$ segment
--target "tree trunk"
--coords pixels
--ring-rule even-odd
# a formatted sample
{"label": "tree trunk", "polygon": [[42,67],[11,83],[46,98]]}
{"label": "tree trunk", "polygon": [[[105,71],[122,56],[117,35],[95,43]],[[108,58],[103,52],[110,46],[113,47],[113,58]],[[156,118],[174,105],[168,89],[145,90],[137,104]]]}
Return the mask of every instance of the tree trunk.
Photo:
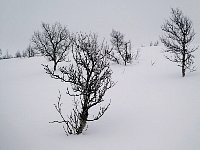
{"label": "tree trunk", "polygon": [[186,68],[185,64],[186,66],[185,62],[186,64],[185,59],[185,54],[186,50],[185,49],[185,44],[183,47],[183,52],[182,65],[182,77],[185,77],[185,72]]}
{"label": "tree trunk", "polygon": [[185,66],[182,65],[182,77],[185,77]]}
{"label": "tree trunk", "polygon": [[84,128],[85,128],[87,122],[88,114],[88,110],[87,109],[83,109],[82,113],[80,115],[80,121],[79,128],[77,130],[77,134],[81,134],[82,133]]}
{"label": "tree trunk", "polygon": [[55,63],[54,61],[54,71],[56,71],[57,65],[56,61]]}

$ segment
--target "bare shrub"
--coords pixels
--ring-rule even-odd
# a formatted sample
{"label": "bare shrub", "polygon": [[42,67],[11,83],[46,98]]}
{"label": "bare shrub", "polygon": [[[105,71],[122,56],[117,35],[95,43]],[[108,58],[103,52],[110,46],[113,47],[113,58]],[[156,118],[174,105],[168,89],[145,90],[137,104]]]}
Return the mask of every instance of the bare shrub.
{"label": "bare shrub", "polygon": [[15,54],[16,59],[17,58],[21,58],[22,56],[20,52],[18,50]]}
{"label": "bare shrub", "polygon": [[[102,117],[108,108],[110,103],[105,106],[100,105],[104,100],[104,95],[106,94],[107,90],[111,88],[114,84],[111,78],[112,72],[109,64],[106,57],[103,53],[108,48],[104,43],[98,44],[97,36],[94,35],[79,34],[73,37],[73,45],[72,49],[73,59],[74,63],[73,63],[68,66],[61,67],[59,70],[61,74],[57,74],[46,65],[44,68],[47,74],[49,74],[52,78],[61,80],[63,82],[70,83],[72,88],[72,94],[68,88],[67,90],[67,94],[73,97],[75,107],[69,116],[66,119],[62,113],[61,104],[61,96],[59,96],[58,104],[55,104],[55,108],[61,117],[61,121],[54,121],[50,123],[64,123],[63,127],[67,135],[72,134],[81,134],[86,126],[87,122],[97,120]],[[98,109],[98,113],[95,115],[89,115],[91,108]]]}
{"label": "bare shrub", "polygon": [[113,61],[117,63],[117,64],[121,64],[121,63],[125,65],[127,65],[127,64],[132,62],[133,57],[131,56],[133,55],[131,51],[131,43],[129,40],[128,42],[124,40],[124,36],[121,32],[114,30],[113,29],[110,35],[111,35],[111,41],[112,47],[109,51],[109,48],[106,52],[108,58]]}

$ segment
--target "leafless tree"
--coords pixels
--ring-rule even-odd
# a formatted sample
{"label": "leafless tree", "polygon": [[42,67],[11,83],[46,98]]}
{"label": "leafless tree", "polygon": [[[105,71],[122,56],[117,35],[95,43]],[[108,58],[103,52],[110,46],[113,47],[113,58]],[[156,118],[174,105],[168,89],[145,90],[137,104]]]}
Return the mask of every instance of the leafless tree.
{"label": "leafless tree", "polygon": [[150,45],[151,46],[153,46],[153,42],[151,40]]}
{"label": "leafless tree", "polygon": [[168,21],[167,19],[165,22],[160,28],[164,31],[164,35],[160,38],[162,43],[164,44],[166,48],[165,52],[171,54],[170,56],[166,56],[166,58],[173,62],[176,62],[182,69],[182,77],[186,76],[185,75],[185,72],[187,69],[191,71],[195,70],[193,66],[194,60],[193,62],[194,57],[192,53],[198,48],[196,47],[191,47],[190,45],[193,40],[195,35],[192,22],[188,17],[184,16],[183,12],[179,9],[178,8],[174,9],[172,7],[171,12],[171,16]]}
{"label": "leafless tree", "polygon": [[35,32],[32,38],[32,42],[33,46],[34,49],[39,51],[42,55],[46,56],[49,60],[54,62],[54,70],[56,70],[57,64],[60,62],[65,60],[68,53],[66,52],[69,50],[71,42],[70,39],[70,34],[68,30],[65,26],[63,27],[60,23],[56,23],[52,25],[46,24],[47,23],[42,23],[42,32]]}
{"label": "leafless tree", "polygon": [[28,56],[26,50],[22,52],[22,57],[24,57],[24,58]]}
{"label": "leafless tree", "polygon": [[[106,57],[103,53],[108,47],[104,43],[98,44],[97,36],[92,34],[86,35],[88,34],[79,34],[73,37],[73,45],[72,49],[73,61],[68,67],[66,66],[60,68],[60,74],[57,74],[46,65],[44,68],[47,74],[49,74],[52,78],[61,80],[63,82],[70,83],[72,88],[73,93],[67,89],[67,94],[74,97],[74,101],[75,107],[72,112],[67,119],[63,117],[61,106],[61,96],[59,96],[58,104],[55,104],[55,108],[60,115],[62,120],[60,121],[54,121],[51,123],[64,123],[65,125],[64,129],[67,135],[70,134],[81,134],[86,126],[87,122],[97,120],[102,117],[105,112],[109,107],[110,103],[103,107],[99,105],[104,101],[104,96],[107,90],[111,88],[114,84],[111,78],[112,72],[109,64]],[[91,117],[89,113],[92,108],[99,109],[97,115]]]}
{"label": "leafless tree", "polygon": [[20,52],[21,51],[17,51],[15,54],[16,59],[17,58],[21,58],[22,56]]}
{"label": "leafless tree", "polygon": [[127,63],[131,63],[132,59],[133,59],[131,51],[131,43],[129,40],[128,42],[124,41],[124,36],[121,32],[114,30],[113,29],[110,35],[111,35],[111,40],[112,48],[106,52],[108,57],[109,58],[113,61],[119,64],[120,64],[122,61],[124,65],[127,65]]}
{"label": "leafless tree", "polygon": [[26,50],[25,52],[28,58],[29,57],[34,57],[36,54],[35,49],[34,51],[34,47],[33,49],[31,45],[29,45]]}
{"label": "leafless tree", "polygon": [[152,45],[157,46],[159,45],[159,41],[157,41]]}
{"label": "leafless tree", "polygon": [[2,59],[10,59],[14,57],[10,54],[9,54],[8,50],[4,56],[2,56]]}

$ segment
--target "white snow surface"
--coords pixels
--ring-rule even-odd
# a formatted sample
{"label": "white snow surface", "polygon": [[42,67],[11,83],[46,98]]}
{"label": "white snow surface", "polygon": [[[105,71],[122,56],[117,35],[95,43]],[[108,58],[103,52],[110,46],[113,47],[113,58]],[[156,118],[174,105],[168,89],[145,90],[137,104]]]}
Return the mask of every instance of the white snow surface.
{"label": "white snow surface", "polygon": [[81,135],[76,135],[66,136],[64,132],[61,124],[50,124],[49,121],[60,120],[60,116],[57,113],[53,105],[57,100],[59,89],[62,93],[63,113],[67,115],[73,107],[71,98],[65,94],[65,90],[68,85],[52,78],[46,74],[41,64],[52,64],[42,57],[38,57],[22,59],[0,60],[0,150],[78,150],[82,149],[95,150],[123,150],[200,150],[200,72],[198,68],[200,64],[200,54],[197,50],[195,62],[198,71],[187,73],[185,78],[181,78],[181,68],[164,58],[162,51],[162,47],[157,47],[146,47],[140,48],[141,50],[139,62],[125,67],[114,64],[110,64],[113,71],[113,79],[117,84],[107,92],[106,98],[108,103],[111,98],[111,106],[100,120],[88,123],[88,129]]}

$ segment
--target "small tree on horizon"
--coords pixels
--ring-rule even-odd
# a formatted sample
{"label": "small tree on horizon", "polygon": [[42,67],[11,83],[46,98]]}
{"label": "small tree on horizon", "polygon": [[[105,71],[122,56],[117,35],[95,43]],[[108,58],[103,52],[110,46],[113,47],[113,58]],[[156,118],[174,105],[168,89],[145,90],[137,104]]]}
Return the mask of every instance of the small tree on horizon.
{"label": "small tree on horizon", "polygon": [[14,57],[10,54],[9,53],[7,49],[5,56],[4,54],[2,57],[2,59],[10,59]]}
{"label": "small tree on horizon", "polygon": [[17,51],[15,54],[16,59],[17,58],[21,58],[22,57],[22,53],[21,55],[20,51]]}
{"label": "small tree on horizon", "polygon": [[107,55],[109,59],[117,63],[118,64],[122,63],[126,66],[127,64],[132,62],[133,56],[133,54],[131,52],[131,43],[129,40],[128,42],[124,40],[124,35],[120,32],[113,29],[110,35],[111,37],[111,41],[110,39],[112,47],[112,48],[106,52]]}
{"label": "small tree on horizon", "polygon": [[34,49],[30,44],[26,49],[25,52],[28,58],[29,57],[33,57],[37,54],[36,53]]}
{"label": "small tree on horizon", "polygon": [[53,61],[54,63],[54,70],[55,72],[58,63],[61,62],[65,60],[68,53],[69,47],[70,49],[71,42],[70,38],[70,34],[68,30],[65,26],[63,27],[60,23],[56,23],[52,25],[46,23],[42,23],[42,32],[35,32],[33,36],[32,37],[32,45],[34,49],[40,52],[43,56],[47,57],[49,61]]}
{"label": "small tree on horizon", "polygon": [[182,77],[186,76],[185,75],[186,70],[195,71],[194,66],[193,68],[194,58],[193,52],[197,50],[197,47],[191,47],[190,45],[194,38],[195,34],[192,22],[188,17],[184,16],[183,12],[179,9],[178,8],[174,9],[172,7],[171,12],[171,16],[168,21],[167,19],[165,22],[161,27],[162,31],[164,31],[164,35],[160,37],[161,42],[165,45],[166,49],[167,50],[163,51],[170,54],[170,56],[166,56],[167,59],[178,64],[182,69]]}

